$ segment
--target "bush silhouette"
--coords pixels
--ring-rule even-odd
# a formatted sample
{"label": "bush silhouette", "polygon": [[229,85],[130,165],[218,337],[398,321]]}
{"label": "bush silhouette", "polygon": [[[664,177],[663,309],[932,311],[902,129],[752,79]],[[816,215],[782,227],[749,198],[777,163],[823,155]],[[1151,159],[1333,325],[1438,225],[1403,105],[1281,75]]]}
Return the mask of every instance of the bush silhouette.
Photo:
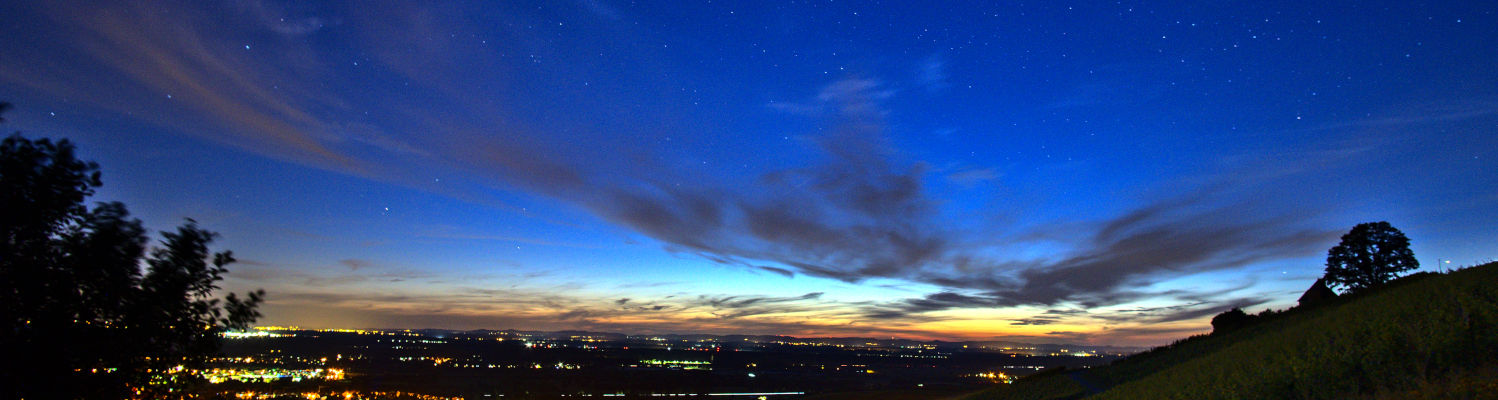
{"label": "bush silhouette", "polygon": [[1219,334],[1235,330],[1243,327],[1251,323],[1254,317],[1247,314],[1239,308],[1234,308],[1216,316],[1210,321],[1213,328],[1212,334]]}

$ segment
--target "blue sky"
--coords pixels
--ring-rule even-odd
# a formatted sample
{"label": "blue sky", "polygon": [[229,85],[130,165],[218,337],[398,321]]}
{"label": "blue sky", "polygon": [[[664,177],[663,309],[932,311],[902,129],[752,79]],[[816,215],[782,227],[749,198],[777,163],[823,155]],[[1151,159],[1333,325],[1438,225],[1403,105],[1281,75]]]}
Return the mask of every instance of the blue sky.
{"label": "blue sky", "polygon": [[1326,249],[1356,223],[1387,220],[1410,236],[1422,266],[1469,265],[1498,257],[1495,160],[1498,147],[1498,7],[1480,2],[959,3],[929,6],[856,2],[704,2],[651,4],[602,1],[426,4],[250,1],[132,4],[23,2],[4,5],[0,97],[17,105],[6,126],[30,136],[69,137],[103,166],[105,185],[94,200],[122,200],[151,227],[164,230],[188,216],[223,234],[218,244],[241,257],[225,288],[269,290],[264,323],[313,327],[441,327],[782,334],[1156,344],[1208,329],[1209,316],[1228,308],[1284,308],[1320,274]]}

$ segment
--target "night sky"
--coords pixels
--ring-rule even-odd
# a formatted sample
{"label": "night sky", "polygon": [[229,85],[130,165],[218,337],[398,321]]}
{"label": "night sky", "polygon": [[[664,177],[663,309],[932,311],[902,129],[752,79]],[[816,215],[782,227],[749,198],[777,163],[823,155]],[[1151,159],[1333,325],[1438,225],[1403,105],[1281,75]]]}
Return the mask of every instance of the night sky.
{"label": "night sky", "polygon": [[1423,271],[1470,265],[1498,257],[1498,3],[1487,1],[937,3],[907,2],[627,2],[607,0],[446,4],[359,1],[324,4],[259,1],[22,1],[0,4],[0,99],[15,104],[4,130],[73,140],[105,173],[96,201],[123,200],[152,230],[170,229],[188,216],[223,235],[215,245],[239,255],[224,288],[269,291],[263,324],[353,328],[576,329],[638,333],[737,333],[1157,345],[1210,329],[1207,319],[1225,309],[1287,308],[1322,272],[1326,251],[1356,223],[1386,220],[1409,235]]}

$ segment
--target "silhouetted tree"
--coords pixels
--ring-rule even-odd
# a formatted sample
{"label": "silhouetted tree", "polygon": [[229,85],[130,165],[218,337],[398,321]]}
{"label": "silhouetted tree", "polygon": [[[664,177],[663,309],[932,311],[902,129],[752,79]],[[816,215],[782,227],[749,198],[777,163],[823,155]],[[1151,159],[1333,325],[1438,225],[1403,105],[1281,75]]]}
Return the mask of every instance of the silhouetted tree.
{"label": "silhouetted tree", "polygon": [[1409,246],[1409,239],[1400,231],[1388,223],[1380,221],[1360,224],[1341,237],[1341,242],[1336,246],[1329,249],[1324,279],[1328,285],[1356,292],[1379,285],[1397,277],[1400,273],[1418,268],[1419,264]]}
{"label": "silhouetted tree", "polygon": [[1220,334],[1241,328],[1249,324],[1254,318],[1237,307],[1217,315],[1210,321],[1213,328],[1212,334]]}
{"label": "silhouetted tree", "polygon": [[219,334],[227,329],[244,329],[259,316],[257,309],[265,292],[256,290],[243,299],[231,294],[220,300],[212,297],[229,263],[235,261],[229,251],[210,254],[208,246],[217,234],[201,229],[190,219],[174,232],[164,232],[160,247],[147,251],[148,238],[140,220],[131,218],[123,203],[100,203],[91,210],[83,204],[101,182],[97,164],[76,159],[74,145],[67,140],[27,139],[16,133],[0,141],[0,353],[0,398],[176,398],[193,378],[182,372],[201,363],[218,348]]}

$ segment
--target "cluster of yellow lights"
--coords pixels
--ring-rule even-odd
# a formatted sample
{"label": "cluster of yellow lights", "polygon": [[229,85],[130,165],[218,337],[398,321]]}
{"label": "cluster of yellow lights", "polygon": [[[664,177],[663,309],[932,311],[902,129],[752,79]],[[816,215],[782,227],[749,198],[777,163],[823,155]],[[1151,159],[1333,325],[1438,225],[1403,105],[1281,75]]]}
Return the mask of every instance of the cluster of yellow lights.
{"label": "cluster of yellow lights", "polygon": [[648,359],[641,361],[641,364],[650,366],[674,368],[680,368],[686,370],[711,370],[711,361],[683,360],[662,360]]}
{"label": "cluster of yellow lights", "polygon": [[343,329],[323,329],[319,331],[324,332],[349,333],[362,334],[360,335],[366,334],[375,333],[375,331],[371,331],[360,329]]}
{"label": "cluster of yellow lights", "polygon": [[329,400],[342,399],[346,400],[361,399],[410,398],[421,400],[465,400],[461,396],[440,396],[398,391],[390,392],[377,391],[373,392],[359,392],[349,391],[329,393],[308,392],[298,393],[288,393],[247,391],[235,393],[234,397],[238,399],[253,399],[260,400],[284,398],[288,396],[296,396],[311,400]]}
{"label": "cluster of yellow lights", "polygon": [[297,382],[307,379],[320,379],[330,381],[343,380],[345,375],[343,369],[312,369],[300,370],[266,369],[243,370],[235,369],[212,369],[200,372],[202,376],[211,383],[217,384],[228,381],[251,382],[269,382],[281,379],[290,379]]}
{"label": "cluster of yellow lights", "polygon": [[988,379],[995,382],[1012,383],[1014,378],[1002,372],[989,371],[987,372],[983,372],[972,374],[975,377]]}
{"label": "cluster of yellow lights", "polygon": [[294,335],[288,334],[274,333],[269,330],[263,330],[257,329],[257,330],[245,332],[246,331],[226,331],[221,334],[224,338],[233,339],[262,338],[290,337]]}

